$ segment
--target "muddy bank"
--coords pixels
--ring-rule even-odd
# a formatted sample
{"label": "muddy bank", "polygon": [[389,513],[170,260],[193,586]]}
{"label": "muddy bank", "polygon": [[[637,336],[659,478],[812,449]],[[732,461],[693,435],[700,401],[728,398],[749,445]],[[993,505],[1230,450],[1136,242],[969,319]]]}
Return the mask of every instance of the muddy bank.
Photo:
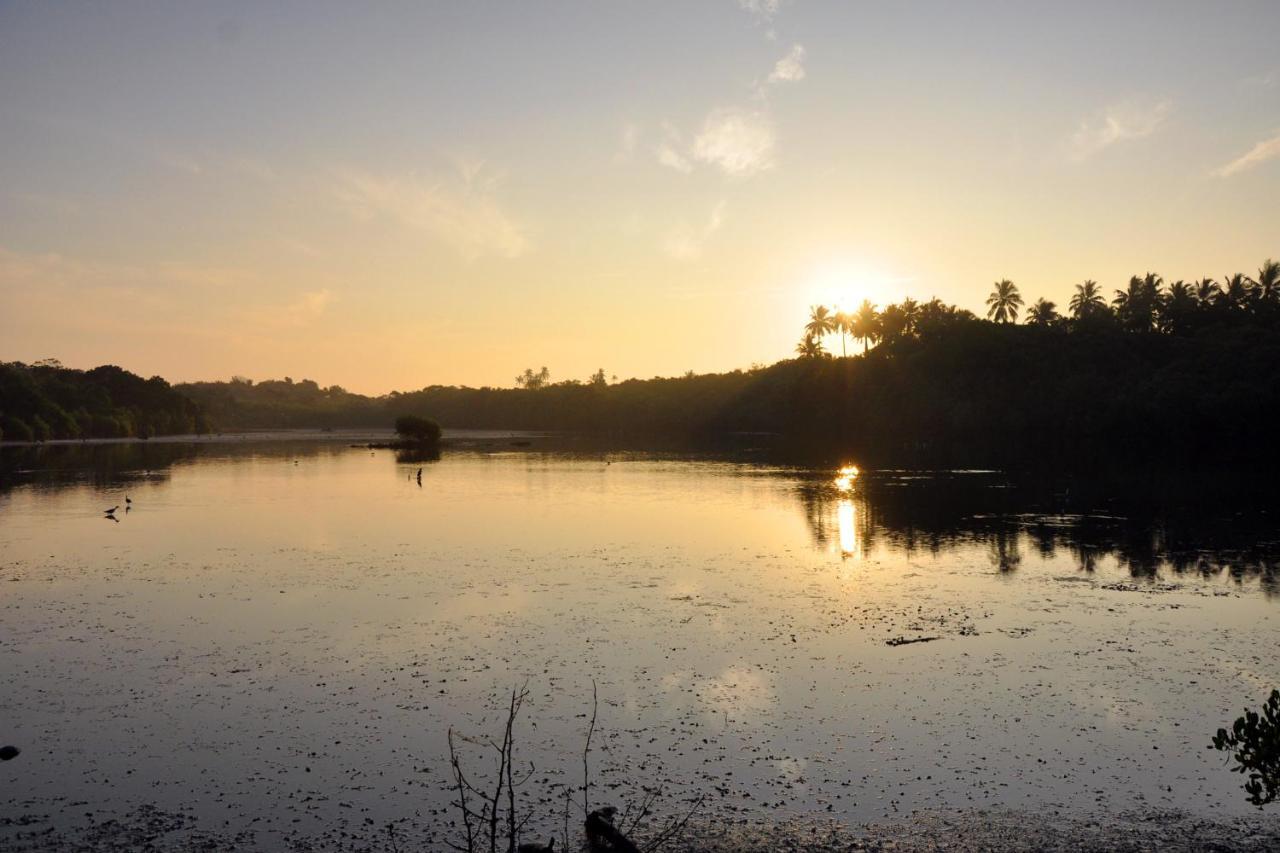
{"label": "muddy bank", "polygon": [[[806,821],[772,823],[765,819],[725,826],[710,818],[690,827],[683,838],[662,848],[671,853],[835,853],[839,851],[895,851],[905,853],[932,851],[1059,851],[1077,853],[1084,851],[1213,851],[1237,853],[1280,850],[1280,814],[1218,821],[1174,811],[1136,812],[1090,818],[1057,816],[1015,810],[917,811],[898,820],[853,827]],[[21,853],[118,853],[133,851],[152,853],[278,850],[299,853],[446,850],[453,835],[444,820],[405,819],[390,826],[353,826],[315,836],[263,833],[249,827],[236,829],[204,827],[192,816],[145,807],[124,817],[94,820],[72,827],[58,826],[38,814],[0,818],[0,850]]]}

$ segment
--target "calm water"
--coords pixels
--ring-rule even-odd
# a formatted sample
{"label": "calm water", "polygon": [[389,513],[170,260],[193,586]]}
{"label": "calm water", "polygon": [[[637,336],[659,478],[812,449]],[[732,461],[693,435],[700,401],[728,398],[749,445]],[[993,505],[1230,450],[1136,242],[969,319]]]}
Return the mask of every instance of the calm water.
{"label": "calm water", "polygon": [[[258,843],[365,831],[405,817],[438,844],[448,800],[445,732],[496,733],[502,692],[526,681],[531,695],[518,729],[520,757],[537,768],[523,791],[541,829],[559,827],[561,785],[578,783],[594,678],[601,698],[593,761],[594,801],[626,802],[642,786],[663,786],[665,810],[706,792],[719,816],[748,820],[768,814],[862,822],[922,808],[987,806],[1089,812],[1173,807],[1218,816],[1252,811],[1220,755],[1207,749],[1210,734],[1280,683],[1276,530],[1263,512],[1136,513],[1073,486],[1025,489],[992,472],[867,472],[842,483],[835,467],[792,467],[747,460],[630,452],[559,452],[510,446],[446,451],[438,461],[408,461],[331,441],[0,450],[0,740],[24,751],[0,767],[0,813],[85,822],[150,804],[198,816],[208,828],[252,826]],[[101,514],[128,494],[135,503],[114,523]]]}

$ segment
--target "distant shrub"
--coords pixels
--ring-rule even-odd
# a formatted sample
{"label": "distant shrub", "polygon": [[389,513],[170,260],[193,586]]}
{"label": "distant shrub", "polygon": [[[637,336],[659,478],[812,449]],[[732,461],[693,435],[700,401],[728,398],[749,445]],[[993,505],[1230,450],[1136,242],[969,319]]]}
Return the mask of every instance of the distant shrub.
{"label": "distant shrub", "polygon": [[431,419],[412,415],[404,415],[397,418],[395,422],[395,430],[403,439],[421,444],[434,444],[438,442],[441,436],[441,429],[438,423]]}

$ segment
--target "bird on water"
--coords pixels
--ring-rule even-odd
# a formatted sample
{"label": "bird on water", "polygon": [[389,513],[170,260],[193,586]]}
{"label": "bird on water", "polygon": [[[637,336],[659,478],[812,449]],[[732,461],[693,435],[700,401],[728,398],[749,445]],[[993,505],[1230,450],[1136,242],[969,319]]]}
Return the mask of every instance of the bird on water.
{"label": "bird on water", "polygon": [[547,844],[534,843],[521,843],[517,849],[517,853],[554,853],[555,838],[553,836]]}

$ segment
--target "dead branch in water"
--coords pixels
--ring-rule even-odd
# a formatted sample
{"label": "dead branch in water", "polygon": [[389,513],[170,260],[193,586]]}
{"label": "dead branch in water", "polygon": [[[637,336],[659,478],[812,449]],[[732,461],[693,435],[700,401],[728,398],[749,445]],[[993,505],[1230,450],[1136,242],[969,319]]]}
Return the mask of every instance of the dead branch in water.
{"label": "dead branch in water", "polygon": [[[533,814],[521,814],[516,791],[534,775],[534,765],[530,763],[527,773],[520,775],[515,770],[515,723],[528,693],[527,685],[511,691],[501,740],[471,738],[448,729],[448,746],[456,799],[452,804],[461,814],[463,834],[462,843],[447,842],[450,847],[463,853],[517,853],[520,835]],[[672,819],[641,848],[630,837],[652,813],[654,804],[661,795],[661,788],[643,788],[644,795],[633,813],[631,803],[615,824],[616,809],[609,805],[590,811],[590,752],[598,717],[598,687],[593,678],[592,711],[582,756],[584,778],[582,792],[583,826],[588,846],[593,853],[654,853],[676,838],[705,799],[701,796],[682,817]],[[491,786],[487,788],[467,777],[455,739],[483,748],[492,749],[496,755],[496,773]],[[573,785],[564,785],[563,850],[570,850],[570,805],[573,801]],[[541,849],[542,845],[522,845]]]}
{"label": "dead branch in water", "polygon": [[590,815],[589,802],[589,761],[588,756],[597,719],[598,703],[597,685],[593,677],[592,681],[593,691],[593,699],[592,714],[583,752],[584,782],[583,791],[583,809],[584,815]]}

